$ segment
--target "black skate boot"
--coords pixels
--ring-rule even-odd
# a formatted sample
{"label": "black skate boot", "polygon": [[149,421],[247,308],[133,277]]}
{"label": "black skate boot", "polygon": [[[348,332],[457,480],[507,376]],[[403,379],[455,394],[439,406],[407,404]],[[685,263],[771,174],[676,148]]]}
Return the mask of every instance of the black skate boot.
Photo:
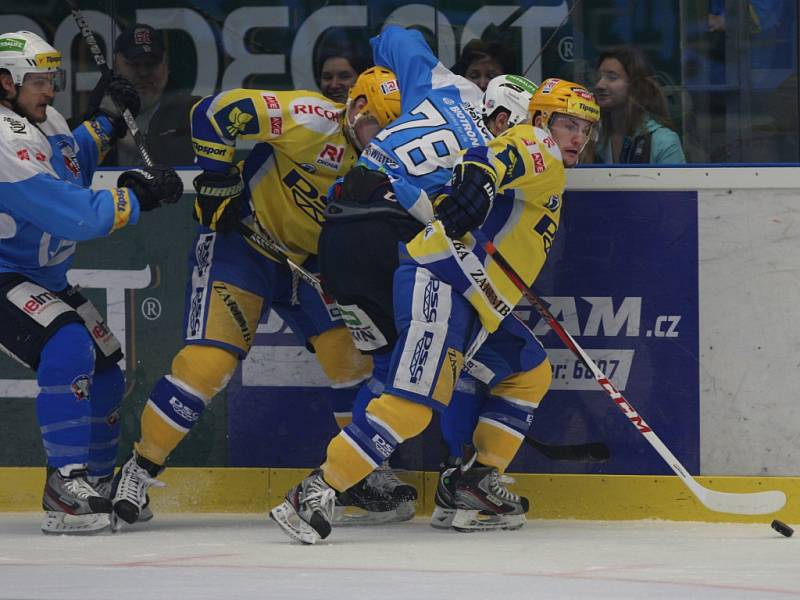
{"label": "black skate boot", "polygon": [[434,510],[431,517],[431,526],[438,529],[450,529],[456,510],[455,498],[456,486],[460,471],[460,458],[449,457],[440,467],[440,473],[434,500],[435,504]]}
{"label": "black skate boot", "polygon": [[526,522],[525,514],[529,508],[529,500],[516,494],[506,488],[497,468],[482,465],[473,458],[460,473],[456,485],[455,502],[457,510],[452,522],[452,527],[461,532],[508,530],[520,529]]}
{"label": "black skate boot", "polygon": [[384,463],[362,480],[338,496],[334,516],[334,525],[372,525],[406,521],[413,518],[415,512],[416,488],[401,481],[387,463]]}
{"label": "black skate boot", "polygon": [[[146,512],[150,512],[150,519],[153,513],[145,509],[149,502],[146,491],[150,487],[165,487],[165,484],[155,478],[166,468],[136,454],[135,449],[132,454],[126,461],[117,473],[112,484],[113,495],[112,500],[115,516],[127,523],[132,524],[144,516]],[[115,518],[115,531],[119,522]]]}
{"label": "black skate boot", "polygon": [[284,502],[270,511],[270,516],[287,535],[304,544],[313,544],[322,539],[327,538],[331,531],[336,493],[323,479],[321,470],[315,470],[301,482],[287,492]]}

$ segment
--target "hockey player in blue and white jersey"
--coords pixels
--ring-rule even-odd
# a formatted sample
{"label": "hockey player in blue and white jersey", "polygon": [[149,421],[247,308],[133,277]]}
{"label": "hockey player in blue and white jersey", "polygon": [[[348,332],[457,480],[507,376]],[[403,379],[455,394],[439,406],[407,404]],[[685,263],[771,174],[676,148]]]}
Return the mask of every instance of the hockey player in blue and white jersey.
{"label": "hockey player in blue and white jersey", "polygon": [[451,72],[438,61],[419,32],[390,26],[372,40],[375,64],[394,71],[400,89],[402,114],[366,145],[357,164],[372,170],[380,170],[388,175],[398,202],[410,214],[423,224],[433,219],[432,199],[451,178],[453,166],[463,151],[483,145],[493,137],[481,118],[482,91],[475,84]]}
{"label": "hockey player in blue and white jersey", "polygon": [[70,131],[64,118],[50,105],[63,80],[60,53],[34,33],[21,31],[0,35],[0,324],[0,349],[36,371],[40,389],[36,409],[48,467],[42,503],[46,514],[42,527],[44,533],[85,534],[108,529],[111,504],[108,497],[119,435],[117,410],[123,398],[124,377],[117,363],[122,357],[121,347],[94,306],[66,281],[77,241],[102,237],[137,221],[141,212],[178,200],[182,192],[181,180],[171,168],[148,168],[123,172],[114,190],[94,191],[89,188],[94,170],[122,129],[119,105],[136,113],[139,105],[138,95],[126,80],[104,78],[106,100],[96,116]]}

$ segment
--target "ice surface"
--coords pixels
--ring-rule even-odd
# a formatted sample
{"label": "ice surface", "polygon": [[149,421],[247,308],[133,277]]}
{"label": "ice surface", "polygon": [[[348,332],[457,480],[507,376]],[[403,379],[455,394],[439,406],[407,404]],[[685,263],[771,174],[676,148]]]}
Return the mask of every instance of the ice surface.
{"label": "ice surface", "polygon": [[0,599],[48,600],[271,599],[425,600],[430,599],[639,599],[686,598],[709,599],[800,598],[800,539],[782,537],[767,525],[715,524],[659,522],[531,521],[517,532],[463,534],[431,529],[426,519],[388,526],[335,528],[328,541],[311,547],[291,543],[265,515],[157,515],[154,520],[111,535],[88,537],[44,536],[39,531],[41,514],[0,514]]}

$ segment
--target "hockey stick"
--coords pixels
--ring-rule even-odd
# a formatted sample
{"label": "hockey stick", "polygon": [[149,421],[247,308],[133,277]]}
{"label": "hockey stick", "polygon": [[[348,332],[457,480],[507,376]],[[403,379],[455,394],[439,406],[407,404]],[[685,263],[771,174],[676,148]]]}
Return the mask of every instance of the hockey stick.
{"label": "hockey stick", "polygon": [[784,492],[778,490],[749,493],[731,493],[712,490],[701,485],[694,479],[633,407],[609,380],[588,355],[548,310],[538,296],[530,290],[521,278],[499,252],[492,242],[479,230],[473,230],[472,235],[513,283],[524,295],[562,341],[594,376],[597,381],[637,430],[649,443],[703,505],[714,511],[735,514],[753,515],[773,513],[782,508],[787,501]]}
{"label": "hockey stick", "polygon": [[[607,460],[610,455],[608,447],[603,442],[596,442],[572,445],[551,445],[540,442],[530,437],[526,437],[524,441],[548,458],[553,460],[585,461],[590,462]],[[261,235],[243,222],[239,222],[238,231],[256,246],[261,253],[278,261],[291,269],[298,274],[300,278],[320,292],[324,294],[320,280],[312,273],[298,265],[287,256],[281,247],[265,236]]]}
{"label": "hockey stick", "polygon": [[288,267],[293,271],[304,281],[310,285],[325,296],[320,280],[315,275],[296,263],[290,259],[281,247],[267,237],[262,235],[244,223],[240,221],[237,225],[238,232],[254,245],[264,255],[274,259]]}
{"label": "hockey stick", "polygon": [[[111,77],[111,71],[95,38],[85,18],[78,7],[77,0],[67,0],[71,10],[72,15],[80,31],[90,50],[94,60],[101,72],[103,77]],[[131,133],[135,143],[145,165],[150,167],[155,165],[145,146],[144,138],[136,123],[135,119],[129,109],[123,107],[117,104],[118,109],[121,109],[122,116],[125,122],[127,127]]]}
{"label": "hockey stick", "polygon": [[608,446],[602,442],[594,442],[571,445],[550,445],[542,443],[531,437],[527,436],[524,439],[525,443],[537,450],[547,458],[552,460],[559,461],[594,462],[604,462],[610,458],[610,452]]}

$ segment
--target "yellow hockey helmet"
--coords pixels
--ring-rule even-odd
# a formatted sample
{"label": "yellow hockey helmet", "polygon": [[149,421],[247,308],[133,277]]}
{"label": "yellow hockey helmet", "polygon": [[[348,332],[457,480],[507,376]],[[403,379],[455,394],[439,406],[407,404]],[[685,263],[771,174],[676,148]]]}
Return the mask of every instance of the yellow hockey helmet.
{"label": "yellow hockey helmet", "polygon": [[372,67],[361,73],[349,91],[347,104],[348,108],[360,97],[366,98],[367,102],[358,113],[358,117],[365,116],[372,116],[382,128],[399,116],[401,112],[401,98],[399,86],[395,74],[389,69],[377,66]]}
{"label": "yellow hockey helmet", "polygon": [[543,121],[548,126],[553,115],[559,113],[583,119],[593,124],[598,122],[600,118],[600,109],[593,94],[585,87],[573,82],[555,78],[549,78],[540,85],[533,96],[530,103],[530,112],[535,117],[538,113],[542,113]]}

